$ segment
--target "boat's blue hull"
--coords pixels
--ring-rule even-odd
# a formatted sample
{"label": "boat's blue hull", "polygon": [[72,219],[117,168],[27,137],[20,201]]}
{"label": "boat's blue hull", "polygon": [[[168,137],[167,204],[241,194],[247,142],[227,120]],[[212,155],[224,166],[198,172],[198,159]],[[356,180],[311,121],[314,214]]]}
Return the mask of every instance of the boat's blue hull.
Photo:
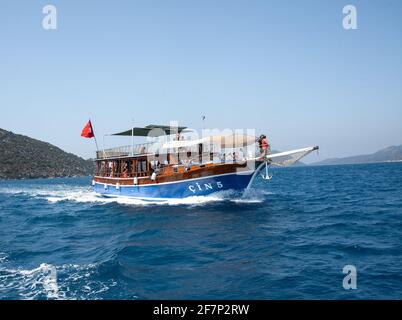
{"label": "boat's blue hull", "polygon": [[95,192],[106,195],[124,196],[147,199],[158,199],[181,198],[196,196],[203,196],[226,190],[236,190],[238,191],[246,189],[249,185],[253,176],[253,172],[249,172],[245,173],[233,173],[207,177],[174,182],[137,186],[135,185],[124,185],[118,186],[111,184],[95,183],[94,188]]}

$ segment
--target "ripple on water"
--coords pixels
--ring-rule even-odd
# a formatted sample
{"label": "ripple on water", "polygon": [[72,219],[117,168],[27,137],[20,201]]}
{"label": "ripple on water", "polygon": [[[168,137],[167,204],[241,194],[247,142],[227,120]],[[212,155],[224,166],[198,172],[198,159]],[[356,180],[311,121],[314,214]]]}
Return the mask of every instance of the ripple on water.
{"label": "ripple on water", "polygon": [[[99,196],[91,191],[89,178],[85,178],[0,182],[0,299],[106,299],[167,298],[302,299],[379,299],[401,299],[402,267],[401,231],[402,201],[399,192],[402,188],[402,164],[369,165],[289,168],[273,170],[274,178],[267,183],[256,178],[253,188],[243,197],[233,193],[152,203],[148,201],[125,198],[111,198]],[[358,290],[346,292],[342,287],[342,268],[347,264],[356,265],[358,274]]]}
{"label": "ripple on water", "polygon": [[101,295],[117,284],[112,278],[105,281],[97,280],[97,273],[98,265],[94,264],[82,265],[84,266],[68,264],[59,266],[45,263],[41,263],[38,267],[31,269],[13,269],[4,267],[0,267],[0,281],[1,295],[2,299],[66,299],[101,299]]}

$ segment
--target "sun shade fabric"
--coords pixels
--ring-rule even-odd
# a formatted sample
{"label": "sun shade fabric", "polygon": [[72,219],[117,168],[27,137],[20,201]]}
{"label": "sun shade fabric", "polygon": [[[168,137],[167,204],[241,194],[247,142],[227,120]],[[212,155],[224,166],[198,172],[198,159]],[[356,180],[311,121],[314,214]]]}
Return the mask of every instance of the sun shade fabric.
{"label": "sun shade fabric", "polygon": [[118,136],[150,136],[154,137],[173,134],[179,133],[185,131],[186,127],[173,127],[161,125],[149,125],[145,127],[135,127],[122,132],[116,133],[111,135]]}
{"label": "sun shade fabric", "polygon": [[231,134],[229,135],[220,135],[212,136],[205,138],[206,142],[210,142],[212,144],[217,144],[221,146],[221,148],[236,148],[245,147],[252,144],[256,143],[256,136],[237,134]]}
{"label": "sun shade fabric", "polygon": [[187,147],[198,144],[213,144],[218,145],[222,148],[236,148],[245,147],[254,144],[256,141],[256,137],[248,135],[233,134],[231,135],[217,135],[195,140],[170,141],[164,144],[163,143],[163,148],[174,148]]}

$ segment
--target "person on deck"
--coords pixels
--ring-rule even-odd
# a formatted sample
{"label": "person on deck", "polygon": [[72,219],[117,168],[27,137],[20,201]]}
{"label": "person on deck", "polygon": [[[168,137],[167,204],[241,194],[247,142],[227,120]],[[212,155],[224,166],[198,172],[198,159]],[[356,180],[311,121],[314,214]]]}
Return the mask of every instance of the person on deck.
{"label": "person on deck", "polygon": [[259,144],[260,151],[260,155],[261,157],[265,157],[270,151],[270,145],[269,145],[267,140],[266,135],[262,134],[258,140]]}
{"label": "person on deck", "polygon": [[114,168],[113,163],[114,162],[110,161],[108,163],[108,172],[110,177],[113,177],[114,174],[113,170],[114,172]]}
{"label": "person on deck", "polygon": [[151,161],[151,168],[152,172],[154,172],[159,173],[162,165],[161,164],[159,157],[159,154],[155,154],[154,160]]}
{"label": "person on deck", "polygon": [[122,176],[123,178],[127,178],[128,177],[129,167],[127,160],[124,165],[123,172],[122,171]]}

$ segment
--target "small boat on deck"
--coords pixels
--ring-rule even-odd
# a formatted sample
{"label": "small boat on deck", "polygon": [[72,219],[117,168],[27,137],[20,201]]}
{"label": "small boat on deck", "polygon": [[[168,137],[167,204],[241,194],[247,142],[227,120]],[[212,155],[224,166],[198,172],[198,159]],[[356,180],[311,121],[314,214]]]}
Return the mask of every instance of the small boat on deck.
{"label": "small boat on deck", "polygon": [[[271,178],[268,172],[269,166],[286,166],[291,165],[319,147],[312,147],[277,153],[260,154],[256,137],[251,135],[245,135],[233,133],[220,135],[214,135],[198,139],[186,139],[185,134],[190,131],[185,127],[174,127],[159,125],[151,125],[144,127],[136,127],[112,135],[117,136],[132,136],[132,145],[97,151],[96,162],[96,174],[93,179],[92,183],[94,191],[102,195],[123,196],[144,199],[158,200],[196,196],[203,196],[227,190],[243,191],[249,188],[256,176],[260,174],[267,180]],[[134,137],[152,137],[153,141],[134,145]]]}

